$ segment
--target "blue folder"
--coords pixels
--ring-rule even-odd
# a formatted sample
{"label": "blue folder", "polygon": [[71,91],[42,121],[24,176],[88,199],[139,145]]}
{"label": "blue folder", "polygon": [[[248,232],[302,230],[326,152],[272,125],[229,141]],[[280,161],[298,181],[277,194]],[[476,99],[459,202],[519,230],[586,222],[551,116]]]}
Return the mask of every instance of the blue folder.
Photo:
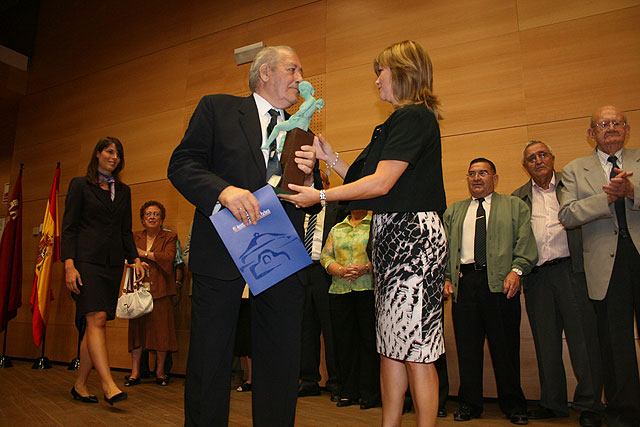
{"label": "blue folder", "polygon": [[302,242],[285,212],[273,189],[269,184],[253,193],[260,205],[260,215],[256,225],[251,224],[247,226],[242,222],[238,222],[233,216],[228,209],[223,209],[209,217],[223,241],[232,258],[253,294],[256,295],[279,282],[285,278],[307,266],[312,262]]}

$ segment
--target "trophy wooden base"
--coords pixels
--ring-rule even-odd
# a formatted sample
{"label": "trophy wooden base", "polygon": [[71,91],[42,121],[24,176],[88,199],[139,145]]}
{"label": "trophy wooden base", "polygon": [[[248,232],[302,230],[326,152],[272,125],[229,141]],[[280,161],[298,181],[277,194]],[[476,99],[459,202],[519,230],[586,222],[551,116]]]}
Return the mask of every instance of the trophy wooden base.
{"label": "trophy wooden base", "polygon": [[295,128],[287,133],[280,161],[283,173],[281,182],[275,191],[282,193],[293,194],[294,192],[288,188],[288,184],[304,185],[305,173],[300,170],[295,162],[295,152],[300,150],[301,145],[313,145],[314,135],[312,132],[303,130],[298,128]]}

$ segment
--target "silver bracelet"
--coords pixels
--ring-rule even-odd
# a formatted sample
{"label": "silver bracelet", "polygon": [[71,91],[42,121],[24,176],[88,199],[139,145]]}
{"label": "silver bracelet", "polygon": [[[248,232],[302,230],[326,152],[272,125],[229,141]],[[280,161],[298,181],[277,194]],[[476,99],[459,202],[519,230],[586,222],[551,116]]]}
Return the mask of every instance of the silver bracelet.
{"label": "silver bracelet", "polygon": [[339,153],[337,151],[335,159],[332,164],[329,164],[329,163],[325,161],[325,163],[327,170],[327,175],[330,175],[331,171],[336,165],[338,161],[339,157]]}
{"label": "silver bracelet", "polygon": [[320,203],[323,208],[326,207],[327,202],[326,199],[326,194],[324,189],[323,189],[319,191],[320,195]]}

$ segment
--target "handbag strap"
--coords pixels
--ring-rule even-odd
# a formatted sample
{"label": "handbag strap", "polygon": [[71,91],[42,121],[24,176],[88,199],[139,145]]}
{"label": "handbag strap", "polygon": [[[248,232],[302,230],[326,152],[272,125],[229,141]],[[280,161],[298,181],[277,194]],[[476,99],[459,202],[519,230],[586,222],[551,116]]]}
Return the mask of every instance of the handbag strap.
{"label": "handbag strap", "polygon": [[133,292],[134,290],[134,283],[137,278],[137,275],[135,269],[130,267],[126,267],[125,276],[123,283],[123,292],[127,293],[129,292]]}

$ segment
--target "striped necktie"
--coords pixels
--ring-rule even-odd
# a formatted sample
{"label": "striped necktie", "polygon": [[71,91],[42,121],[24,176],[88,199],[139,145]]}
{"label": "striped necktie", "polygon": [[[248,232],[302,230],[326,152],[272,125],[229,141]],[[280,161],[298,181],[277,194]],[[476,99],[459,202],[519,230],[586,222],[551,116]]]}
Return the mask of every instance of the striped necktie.
{"label": "striped necktie", "polygon": [[317,214],[313,214],[311,215],[307,214],[307,218],[308,216],[306,231],[304,237],[304,244],[305,248],[310,256],[312,255],[313,242],[314,238],[314,232],[316,227],[317,221]]}
{"label": "striped necktie", "polygon": [[[277,138],[273,140],[269,147],[269,152],[268,156],[267,169],[266,179],[268,182],[272,175],[281,175],[282,173],[280,162],[276,152],[277,146]],[[274,109],[270,109],[269,113],[271,116],[271,118],[266,131],[267,139],[277,124],[277,120],[279,116],[279,112]]]}

